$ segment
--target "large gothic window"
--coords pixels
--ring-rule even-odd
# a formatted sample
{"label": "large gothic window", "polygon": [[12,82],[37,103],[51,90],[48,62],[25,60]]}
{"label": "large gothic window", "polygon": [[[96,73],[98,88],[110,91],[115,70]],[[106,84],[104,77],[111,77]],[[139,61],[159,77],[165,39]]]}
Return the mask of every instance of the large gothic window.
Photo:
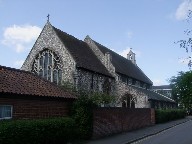
{"label": "large gothic window", "polygon": [[57,84],[61,84],[62,74],[62,65],[60,59],[52,50],[47,49],[42,51],[36,56],[36,57],[33,63],[32,67],[32,71],[33,73],[38,75],[52,82],[55,82]]}

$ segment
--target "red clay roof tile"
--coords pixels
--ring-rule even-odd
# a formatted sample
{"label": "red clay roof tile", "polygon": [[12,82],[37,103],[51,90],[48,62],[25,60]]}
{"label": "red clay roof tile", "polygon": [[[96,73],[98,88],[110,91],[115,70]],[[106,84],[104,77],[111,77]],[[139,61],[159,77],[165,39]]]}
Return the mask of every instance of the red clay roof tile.
{"label": "red clay roof tile", "polygon": [[67,91],[53,83],[52,83],[29,72],[24,71],[12,68],[9,68],[4,66],[0,66],[0,92],[9,93],[19,94],[26,95],[32,95],[49,97],[53,97],[68,98],[72,99],[76,98],[73,94]]}

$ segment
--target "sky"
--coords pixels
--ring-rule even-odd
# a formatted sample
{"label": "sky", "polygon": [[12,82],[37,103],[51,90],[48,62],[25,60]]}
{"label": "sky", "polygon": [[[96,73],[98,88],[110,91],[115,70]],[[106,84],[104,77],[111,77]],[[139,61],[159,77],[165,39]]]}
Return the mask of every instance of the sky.
{"label": "sky", "polygon": [[192,9],[192,2],[188,0],[0,0],[0,65],[19,69],[26,58],[47,21],[47,15],[50,14],[50,23],[54,26],[71,35],[83,41],[87,34],[94,40],[116,52],[125,57],[131,48],[136,54],[136,63],[148,77],[152,80],[154,85],[160,85],[169,84],[168,79],[177,75],[179,71],[188,71],[189,69],[185,58],[191,54],[186,53],[185,49],[180,48],[176,42],[187,37],[184,33],[185,29],[190,29],[191,22],[186,20],[188,11]]}

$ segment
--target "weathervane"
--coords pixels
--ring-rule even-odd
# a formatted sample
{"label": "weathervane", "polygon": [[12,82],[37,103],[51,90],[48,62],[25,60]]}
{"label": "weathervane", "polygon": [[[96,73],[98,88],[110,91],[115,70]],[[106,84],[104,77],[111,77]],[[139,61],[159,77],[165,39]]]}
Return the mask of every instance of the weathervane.
{"label": "weathervane", "polygon": [[47,18],[48,18],[47,20],[49,23],[49,19],[50,15],[48,13]]}

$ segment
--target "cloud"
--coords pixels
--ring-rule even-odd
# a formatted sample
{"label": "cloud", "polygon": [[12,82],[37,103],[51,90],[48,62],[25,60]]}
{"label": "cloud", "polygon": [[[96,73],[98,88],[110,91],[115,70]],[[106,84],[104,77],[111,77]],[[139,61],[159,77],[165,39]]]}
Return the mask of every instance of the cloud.
{"label": "cloud", "polygon": [[30,44],[38,37],[41,31],[41,28],[37,27],[38,26],[24,25],[20,26],[16,25],[15,25],[5,28],[3,35],[3,41],[2,39],[1,43],[7,46],[12,47],[16,50],[17,53],[23,52],[29,45]]}
{"label": "cloud", "polygon": [[14,67],[15,65],[18,69],[19,68],[23,65],[24,61],[25,60],[18,60],[14,62]]}
{"label": "cloud", "polygon": [[191,57],[187,58],[179,58],[178,63],[181,64],[188,65]]}
{"label": "cloud", "polygon": [[126,34],[128,39],[131,39],[133,37],[133,33],[129,31],[130,32],[126,32],[128,33]]}
{"label": "cloud", "polygon": [[[127,47],[127,48],[121,51],[117,52],[118,54],[126,58],[127,58],[127,54],[128,54],[131,48],[129,47]],[[141,56],[141,52],[136,50],[132,50],[134,49],[131,50],[136,54],[136,57],[140,57]]]}
{"label": "cloud", "polygon": [[153,81],[153,85],[156,86],[162,85],[162,81],[158,79],[154,79]]}
{"label": "cloud", "polygon": [[192,0],[183,0],[183,1],[178,7],[176,11],[175,16],[177,20],[183,20],[187,18],[189,11],[190,10],[192,10]]}

